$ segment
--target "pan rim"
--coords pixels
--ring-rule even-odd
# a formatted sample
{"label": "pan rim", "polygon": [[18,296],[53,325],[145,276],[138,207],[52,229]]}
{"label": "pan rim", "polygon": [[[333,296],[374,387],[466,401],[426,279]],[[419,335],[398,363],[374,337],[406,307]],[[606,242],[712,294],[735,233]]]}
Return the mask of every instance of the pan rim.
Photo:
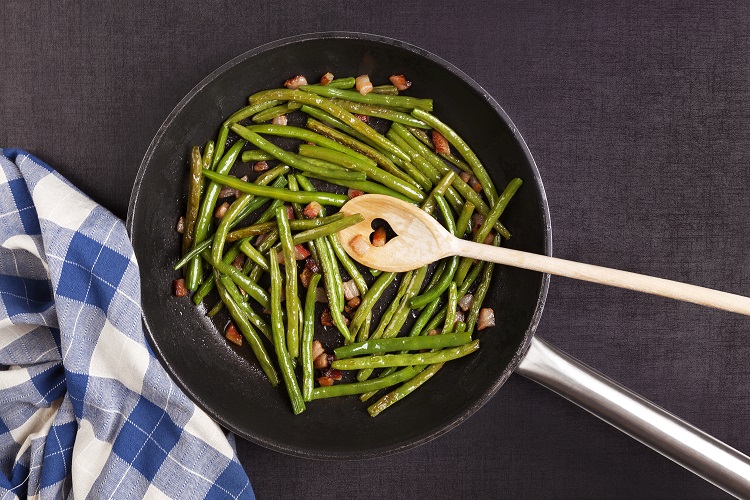
{"label": "pan rim", "polygon": [[[139,167],[130,196],[126,224],[128,235],[133,239],[133,222],[146,169],[159,143],[175,119],[196,95],[230,69],[263,52],[299,42],[324,39],[353,39],[385,44],[409,51],[436,63],[455,75],[468,85],[486,101],[508,126],[521,148],[533,173],[533,182],[539,194],[545,228],[543,237],[544,251],[547,256],[552,254],[551,218],[546,193],[534,158],[521,134],[507,113],[483,87],[472,78],[450,62],[418,46],[389,37],[361,32],[339,31],[326,31],[301,34],[283,38],[253,48],[233,58],[210,73],[186,94],[173,109],[158,129],[147,150]],[[358,460],[375,458],[397,453],[419,446],[442,436],[468,419],[490,400],[507,380],[526,354],[539,324],[546,301],[550,279],[549,274],[543,274],[536,307],[522,340],[512,359],[503,372],[485,392],[451,422],[427,433],[394,445],[360,451],[312,451],[295,449],[239,428],[210,409],[209,405],[179,378],[172,375],[177,372],[157,342],[148,319],[142,314],[144,333],[154,354],[174,381],[193,402],[224,428],[252,442],[272,450],[297,457],[326,460]]]}

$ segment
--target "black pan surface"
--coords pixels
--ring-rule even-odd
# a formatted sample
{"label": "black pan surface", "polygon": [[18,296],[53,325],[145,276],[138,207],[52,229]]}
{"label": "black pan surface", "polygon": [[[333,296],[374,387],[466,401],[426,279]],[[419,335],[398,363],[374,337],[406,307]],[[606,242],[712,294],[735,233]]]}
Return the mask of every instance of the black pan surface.
{"label": "black pan surface", "polygon": [[[356,396],[308,403],[306,412],[294,417],[284,387],[271,388],[247,346],[236,348],[221,335],[228,317],[207,318],[203,307],[196,308],[188,298],[175,298],[171,292],[172,282],[180,274],[171,270],[179,251],[179,236],[173,229],[185,206],[189,147],[214,139],[219,125],[230,114],[246,104],[248,95],[263,89],[278,87],[288,78],[301,73],[315,79],[329,70],[339,77],[367,73],[375,84],[386,83],[390,74],[403,73],[414,83],[408,94],[435,99],[435,113],[463,136],[482,160],[500,190],[512,177],[521,177],[525,183],[502,218],[513,235],[506,246],[537,253],[551,253],[549,213],[541,179],[529,150],[505,111],[474,81],[447,61],[411,45],[384,37],[353,33],[319,33],[284,39],[245,53],[216,70],[193,89],[170,114],[154,138],[144,158],[131,197],[127,223],[141,270],[144,326],[154,352],[182,389],[219,423],[244,438],[271,449],[298,456],[325,459],[349,459],[373,457],[408,449],[441,435],[471,416],[502,386],[525,353],[540,318],[549,281],[545,275],[517,269],[496,267],[493,286],[486,302],[496,311],[497,327],[480,332],[480,352],[448,364],[422,388],[374,419]],[[318,325],[320,335],[328,345],[333,337]]]}

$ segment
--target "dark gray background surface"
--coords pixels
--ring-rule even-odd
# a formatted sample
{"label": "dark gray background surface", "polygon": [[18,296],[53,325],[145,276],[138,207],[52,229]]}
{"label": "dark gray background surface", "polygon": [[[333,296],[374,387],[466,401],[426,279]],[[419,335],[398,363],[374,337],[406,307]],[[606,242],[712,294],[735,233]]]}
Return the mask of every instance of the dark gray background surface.
{"label": "dark gray background surface", "polygon": [[[492,2],[469,0],[458,3],[415,0],[392,3],[341,1],[215,3],[191,1],[165,3],[122,0],[109,8],[95,3],[5,1],[1,5],[0,146],[21,146],[42,158],[100,203],[124,219],[133,181],[149,142],[168,113],[196,83],[227,60],[265,42],[298,33],[334,30],[363,31],[395,37],[422,47],[454,63],[484,86],[513,118],[537,160],[550,200],[555,256],[636,271],[750,295],[750,4],[739,2]],[[515,375],[483,409],[454,431],[427,445],[395,456],[362,462],[317,462],[287,457],[239,440],[238,452],[259,498],[337,497],[342,498],[726,498],[719,490],[536,384]],[[553,278],[539,335],[746,454],[750,449],[750,318],[605,287]]]}

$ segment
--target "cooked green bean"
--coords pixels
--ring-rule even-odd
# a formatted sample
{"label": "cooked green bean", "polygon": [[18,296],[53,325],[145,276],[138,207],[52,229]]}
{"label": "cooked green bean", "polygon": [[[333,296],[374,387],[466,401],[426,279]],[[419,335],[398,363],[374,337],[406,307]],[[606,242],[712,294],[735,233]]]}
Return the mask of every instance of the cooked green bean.
{"label": "cooked green bean", "polygon": [[228,125],[225,124],[221,126],[217,135],[215,151],[213,161],[211,168],[212,170],[216,170],[218,164],[223,157],[228,137],[229,129]]}
{"label": "cooked green bean", "polygon": [[[346,252],[340,242],[337,234],[330,234],[328,237],[330,245],[334,253],[349,275],[354,281],[359,291],[361,296],[365,295],[369,289],[364,278],[359,271],[355,263]],[[361,217],[360,221],[365,219],[359,214],[354,214],[351,218],[355,215]]]}
{"label": "cooked green bean", "polygon": [[360,327],[366,316],[372,309],[377,302],[396,277],[397,273],[389,272],[385,272],[380,274],[375,282],[370,288],[368,292],[362,299],[360,305],[351,320],[350,326],[356,331]]}
{"label": "cooked green bean", "polygon": [[[369,181],[356,181],[344,180],[321,175],[308,174],[309,176],[317,178],[330,184],[338,185],[352,189],[359,190],[365,193],[372,194],[381,194],[394,197],[409,203],[416,204],[417,202],[408,197],[381,184]],[[324,168],[328,162],[311,158],[308,160]]]}
{"label": "cooked green bean", "polygon": [[448,348],[433,352],[410,354],[393,354],[375,355],[356,358],[338,359],[331,364],[332,368],[340,370],[353,370],[369,368],[382,368],[400,366],[410,366],[440,363],[460,358],[478,350],[479,346],[479,339],[473,341],[454,348]]}
{"label": "cooked green bean", "polygon": [[398,89],[393,85],[380,85],[378,86],[374,86],[371,92],[378,94],[399,95]]}
{"label": "cooked green bean", "polygon": [[220,174],[219,173],[204,169],[203,174],[210,179],[243,192],[277,199],[288,202],[309,203],[315,201],[323,205],[342,206],[349,199],[348,196],[324,192],[293,192],[288,190],[275,188],[268,186],[260,186],[255,184],[242,181],[234,177]]}
{"label": "cooked green bean", "polygon": [[399,351],[417,351],[427,349],[439,349],[459,346],[467,343],[471,341],[471,334],[468,332],[459,333],[414,337],[400,337],[384,339],[370,340],[336,348],[334,352],[337,359],[343,359],[361,355],[378,354]]}
{"label": "cooked green bean", "polygon": [[[213,277],[213,274],[209,274],[209,278],[204,281],[200,286],[193,296],[192,300],[197,305],[199,305],[205,297],[214,289],[215,285]],[[224,263],[231,264],[234,259],[240,252],[239,243],[235,243],[225,254],[222,259]],[[211,243],[210,239],[208,242]]]}
{"label": "cooked green bean", "polygon": [[230,264],[220,261],[214,261],[208,252],[204,251],[202,255],[213,267],[223,274],[227,275],[242,289],[263,306],[268,308],[270,304],[268,293],[259,285],[251,280]]}
{"label": "cooked green bean", "polygon": [[322,96],[345,99],[349,101],[386,106],[392,106],[411,109],[420,109],[426,111],[432,111],[433,107],[432,99],[425,99],[403,96],[395,96],[383,94],[370,94],[363,95],[356,91],[337,89],[324,86],[301,86],[300,90],[317,94]]}
{"label": "cooked green bean", "polygon": [[265,121],[271,120],[279,116],[284,115],[291,112],[295,110],[295,108],[291,108],[289,103],[285,103],[267,109],[257,113],[251,118],[254,123],[261,123]]}
{"label": "cooked green bean", "polygon": [[182,255],[186,254],[192,247],[196,221],[200,205],[201,194],[203,190],[203,179],[201,172],[203,165],[203,160],[199,146],[194,146],[191,151],[191,158],[189,176],[187,206],[184,219],[184,228],[182,244]]}
{"label": "cooked green bean", "polygon": [[[274,341],[274,346],[282,376],[292,405],[293,413],[298,414],[305,410],[305,404],[295,376],[291,357],[285,342],[281,300],[281,296],[283,284],[276,251],[272,248],[269,256],[271,280],[271,302],[270,307],[272,320],[271,324]],[[287,301],[291,298],[287,297]]]}
{"label": "cooked green bean", "polygon": [[269,272],[269,264],[267,259],[251,244],[247,238],[246,238],[241,241],[240,248],[243,253],[250,259],[259,265],[264,271]]}
{"label": "cooked green bean", "polygon": [[222,301],[226,306],[238,327],[250,346],[259,364],[273,386],[278,385],[278,376],[269,356],[260,338],[243,314],[241,310],[233,300],[221,283],[217,273],[215,273],[217,288]]}
{"label": "cooked green bean", "polygon": [[412,367],[407,367],[386,377],[359,382],[338,384],[324,387],[316,387],[313,391],[312,396],[312,400],[333,397],[346,396],[360,394],[388,387],[403,382],[412,378],[418,372]]}
{"label": "cooked green bean", "polygon": [[[258,103],[268,100],[277,99],[294,101],[320,108],[346,124],[384,149],[391,152],[404,159],[408,160],[408,156],[390,141],[350,113],[339,106],[335,105],[329,100],[309,92],[298,90],[279,89],[259,92],[250,97],[251,102]],[[310,86],[310,88],[320,89],[324,89],[327,87],[316,87]],[[384,97],[400,98],[402,96],[380,96]]]}
{"label": "cooked green bean", "polygon": [[[227,234],[226,241],[234,241],[248,237],[263,234],[277,227],[276,220],[257,223],[238,229]],[[344,214],[340,212],[330,216],[311,219],[294,219],[289,221],[291,230],[300,231],[314,229],[340,220],[344,218]]]}
{"label": "cooked green bean", "polygon": [[343,321],[342,315],[344,308],[344,293],[342,287],[342,281],[338,266],[327,238],[321,238],[316,241],[316,247],[320,257],[328,295],[329,307],[333,323],[344,338],[346,342],[351,342],[353,339],[351,332]]}
{"label": "cooked green bean", "polygon": [[[484,268],[480,282],[476,290],[473,295],[473,299],[467,316],[466,327],[469,332],[473,331],[477,321],[479,312],[490,287],[494,268],[494,264],[487,263]],[[496,246],[500,246],[500,240],[498,235],[495,235],[493,244]]]}
{"label": "cooked green bean", "polygon": [[321,277],[320,273],[314,273],[311,277],[308,285],[304,307],[302,337],[301,343],[302,385],[302,393],[304,401],[310,401],[314,387],[313,372],[312,345],[313,341],[315,317],[316,289]]}
{"label": "cooked green bean", "polygon": [[273,342],[272,332],[270,328],[266,323],[261,316],[257,314],[246,300],[240,293],[238,288],[232,279],[225,275],[220,275],[220,281],[234,301],[241,309],[251,323],[260,330],[269,341]]}
{"label": "cooked green bean", "polygon": [[229,117],[221,126],[228,129],[232,124],[237,123],[269,108],[282,104],[282,101],[274,101],[265,101],[256,105],[250,105],[240,109]]}
{"label": "cooked green bean", "polygon": [[288,353],[293,359],[299,357],[300,340],[299,336],[300,320],[300,306],[297,283],[298,278],[295,251],[290,228],[286,208],[282,206],[277,209],[276,216],[284,260],[285,276],[285,289],[287,318],[286,337],[286,341]]}
{"label": "cooked green bean", "polygon": [[297,233],[293,237],[293,242],[295,245],[311,241],[323,237],[331,235],[335,236],[340,231],[363,221],[364,217],[360,214],[352,214],[352,215],[344,217],[337,221]]}
{"label": "cooked green bean", "polygon": [[273,160],[276,158],[274,156],[264,151],[259,149],[254,149],[256,150],[245,151],[242,153],[241,160],[246,163],[253,162]]}
{"label": "cooked green bean", "polygon": [[458,301],[457,292],[457,286],[455,282],[450,282],[448,300],[446,307],[446,313],[445,322],[442,331],[444,333],[448,333],[454,331],[454,326],[456,318],[457,299]]}
{"label": "cooked green bean", "polygon": [[[347,89],[355,87],[356,82],[355,77],[343,77],[341,78],[337,78],[332,80],[332,81],[325,85],[326,86],[343,89]],[[315,86],[324,86],[321,84],[312,84]]]}
{"label": "cooked green bean", "polygon": [[371,104],[365,104],[351,101],[344,99],[332,99],[332,102],[352,113],[363,115],[372,116],[415,127],[429,129],[430,126],[423,122],[406,113],[385,107]]}
{"label": "cooked green bean", "polygon": [[367,409],[368,412],[373,418],[383,411],[408,395],[418,388],[431,378],[443,367],[445,363],[439,363],[432,365],[421,371],[411,379],[407,381],[400,387],[385,395]]}
{"label": "cooked green bean", "polygon": [[456,237],[463,238],[466,233],[468,229],[472,214],[473,214],[475,207],[473,204],[467,201],[464,206],[460,214],[456,224]]}

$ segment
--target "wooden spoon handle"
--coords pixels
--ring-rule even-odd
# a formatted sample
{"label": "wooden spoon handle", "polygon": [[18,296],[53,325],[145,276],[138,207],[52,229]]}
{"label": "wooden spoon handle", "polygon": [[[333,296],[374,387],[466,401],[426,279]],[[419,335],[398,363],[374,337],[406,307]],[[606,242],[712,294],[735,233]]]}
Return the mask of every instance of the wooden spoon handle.
{"label": "wooden spoon handle", "polygon": [[635,273],[524,252],[501,247],[497,247],[456,239],[454,247],[455,254],[463,256],[545,273],[648,293],[747,315],[750,315],[750,298],[703,287]]}

